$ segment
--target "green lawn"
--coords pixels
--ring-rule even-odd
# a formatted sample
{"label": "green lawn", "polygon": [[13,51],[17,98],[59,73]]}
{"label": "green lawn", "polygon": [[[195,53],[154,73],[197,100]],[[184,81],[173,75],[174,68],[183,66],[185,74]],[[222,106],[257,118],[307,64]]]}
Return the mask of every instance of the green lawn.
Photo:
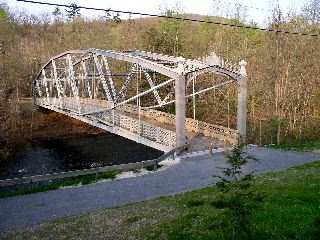
{"label": "green lawn", "polygon": [[[217,208],[213,204],[219,196],[216,186],[213,186],[169,197],[163,197],[156,199],[115,208],[102,210],[97,212],[85,215],[62,218],[46,223],[5,233],[5,239],[30,239],[31,235],[35,239],[211,239],[231,239],[231,233],[224,215],[225,209]],[[264,194],[265,197],[260,207],[251,217],[251,226],[250,231],[252,235],[251,239],[320,239],[320,161],[274,173],[269,173],[255,178],[254,189]],[[237,235],[235,239],[244,239]]]}
{"label": "green lawn", "polygon": [[320,149],[320,141],[316,141],[312,142],[302,143],[292,144],[288,144],[274,145],[270,146],[270,147],[278,149],[286,150],[303,151],[309,151],[317,149]]}
{"label": "green lawn", "polygon": [[[114,179],[118,176],[116,175],[126,171],[140,171],[136,169],[129,169],[125,170],[114,170],[103,173],[100,173],[94,174],[67,178],[55,180],[49,183],[45,183],[39,186],[35,187],[30,186],[19,190],[3,192],[0,192],[0,198],[5,198],[15,196],[28,194],[42,192],[51,190],[55,190],[64,187],[80,185],[85,185],[101,181],[102,180],[110,179]],[[156,166],[150,165],[143,168],[147,170],[148,171],[154,171],[157,169],[162,167],[162,165],[158,165]]]}
{"label": "green lawn", "polygon": [[50,183],[47,183],[33,188],[33,187],[26,188],[19,190],[16,191],[0,192],[0,198],[12,197],[13,196],[22,195],[53,190],[59,189],[59,188],[63,187],[79,185],[85,185],[106,179],[112,179],[116,178],[116,175],[123,171],[117,170],[113,170],[104,173],[94,174],[68,178],[55,180]]}

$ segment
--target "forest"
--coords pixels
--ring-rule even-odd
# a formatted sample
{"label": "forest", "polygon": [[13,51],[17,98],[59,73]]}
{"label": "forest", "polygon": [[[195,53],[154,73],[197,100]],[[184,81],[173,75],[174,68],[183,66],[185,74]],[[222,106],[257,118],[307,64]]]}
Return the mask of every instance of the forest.
{"label": "forest", "polygon": [[[30,14],[22,10],[12,10],[4,3],[0,3],[0,130],[1,155],[5,155],[10,148],[4,146],[9,142],[30,138],[29,130],[22,130],[30,125],[41,130],[44,119],[28,120],[18,104],[21,99],[32,96],[32,83],[44,63],[54,56],[66,50],[91,48],[119,50],[137,49],[171,55],[197,59],[212,52],[237,64],[243,59],[247,62],[248,84],[248,96],[247,103],[249,143],[261,145],[300,143],[319,140],[320,132],[320,67],[318,66],[320,55],[320,2],[316,0],[309,0],[300,11],[289,11],[288,15],[283,13],[276,2],[270,6],[271,11],[267,24],[268,28],[308,34],[304,35],[296,35],[242,28],[153,17],[139,18],[117,14],[107,11],[99,16],[89,17],[82,14],[75,4],[68,9],[54,7],[52,12],[39,15]],[[197,119],[226,126],[235,127],[237,101],[236,86],[212,92],[197,98]],[[163,14],[245,26],[257,27],[258,24],[248,19],[244,8],[237,8],[227,11],[222,3],[215,5],[215,9],[211,16],[203,16],[186,13],[178,9],[165,9]],[[221,11],[229,12],[227,17]]]}

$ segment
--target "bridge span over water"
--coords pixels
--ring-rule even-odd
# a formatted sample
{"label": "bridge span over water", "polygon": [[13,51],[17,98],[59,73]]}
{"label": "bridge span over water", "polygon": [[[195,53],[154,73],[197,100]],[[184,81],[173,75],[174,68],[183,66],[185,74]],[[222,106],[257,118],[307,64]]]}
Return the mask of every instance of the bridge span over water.
{"label": "bridge span over water", "polygon": [[[50,59],[43,67],[34,82],[34,100],[36,105],[64,114],[113,133],[154,148],[166,152],[189,143],[191,152],[207,149],[210,144],[217,147],[227,144],[236,144],[240,140],[246,142],[246,104],[247,80],[245,67],[246,63],[242,61],[237,65],[232,64],[213,54],[199,60],[195,60],[135,50],[123,52],[119,52],[108,50],[89,49],[85,50],[70,50]],[[196,96],[217,88],[223,87],[234,82],[237,83],[238,94],[237,129],[233,129],[196,120]],[[193,118],[186,118],[186,102],[188,98],[192,99],[193,109]],[[212,85],[205,76],[210,74],[218,76],[223,80]],[[159,111],[163,109],[167,111]]]}

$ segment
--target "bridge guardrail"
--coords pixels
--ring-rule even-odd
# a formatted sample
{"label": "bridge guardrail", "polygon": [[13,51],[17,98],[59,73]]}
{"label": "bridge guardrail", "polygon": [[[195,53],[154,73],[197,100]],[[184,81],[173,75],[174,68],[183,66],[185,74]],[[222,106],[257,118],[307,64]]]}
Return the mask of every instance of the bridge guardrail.
{"label": "bridge guardrail", "polygon": [[[201,133],[207,136],[214,137],[224,141],[227,141],[233,144],[238,143],[238,133],[236,130],[221,126],[197,120],[186,118],[186,129],[197,133]],[[175,124],[175,115],[155,110],[147,110],[141,109],[140,112],[141,116],[164,123],[174,126]],[[121,107],[122,111],[135,114],[138,114],[138,108],[133,105],[125,105]]]}

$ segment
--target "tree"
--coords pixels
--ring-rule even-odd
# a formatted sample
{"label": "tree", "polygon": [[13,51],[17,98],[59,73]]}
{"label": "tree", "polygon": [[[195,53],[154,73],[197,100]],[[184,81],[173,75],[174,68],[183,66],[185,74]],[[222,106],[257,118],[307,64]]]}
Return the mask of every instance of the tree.
{"label": "tree", "polygon": [[119,11],[118,13],[117,11],[116,15],[113,16],[113,21],[118,24],[119,23],[121,22],[120,15]]}
{"label": "tree", "polygon": [[107,22],[111,20],[111,17],[110,8],[106,10],[105,13],[104,18]]}
{"label": "tree", "polygon": [[[147,44],[150,51],[158,52],[170,55],[177,56],[181,55],[183,50],[183,38],[184,40],[183,33],[184,29],[187,27],[186,23],[182,21],[174,19],[160,19],[156,25],[148,29],[145,33],[144,40],[145,38]],[[181,17],[180,14],[171,10],[167,10],[165,15],[172,17]]]}
{"label": "tree", "polygon": [[[9,74],[16,72],[17,63],[15,61],[15,54],[20,50],[15,46],[16,42],[16,36],[13,25],[9,16],[9,7],[5,4],[0,4],[0,27],[1,31],[0,38],[0,100],[7,100],[14,91],[14,77]],[[13,79],[9,81],[9,75]]]}
{"label": "tree", "polygon": [[69,7],[67,8],[69,9],[65,9],[66,15],[69,21],[71,20],[75,20],[73,19],[81,15],[80,13],[80,9],[77,5],[77,4],[73,2],[74,3],[71,3]]}
{"label": "tree", "polygon": [[213,206],[225,209],[226,211],[226,217],[220,225],[226,228],[227,231],[231,226],[232,234],[232,239],[240,238],[243,237],[243,239],[249,238],[251,234],[249,217],[258,206],[259,201],[262,201],[262,195],[252,190],[253,172],[248,173],[246,174],[242,172],[242,167],[246,165],[250,161],[256,160],[255,158],[246,154],[243,150],[243,146],[235,146],[230,153],[226,152],[225,157],[226,155],[228,166],[223,168],[222,169],[223,176],[216,176],[222,180],[216,185],[222,194],[219,200],[213,202]]}
{"label": "tree", "polygon": [[54,9],[54,12],[53,10],[52,14],[54,18],[54,21],[57,22],[59,22],[62,18],[62,13],[59,7],[56,6]]}
{"label": "tree", "polygon": [[302,8],[303,15],[306,19],[308,23],[309,24],[313,25],[318,24],[320,23],[320,1],[318,0],[312,0],[310,1],[304,5],[303,10]]}

